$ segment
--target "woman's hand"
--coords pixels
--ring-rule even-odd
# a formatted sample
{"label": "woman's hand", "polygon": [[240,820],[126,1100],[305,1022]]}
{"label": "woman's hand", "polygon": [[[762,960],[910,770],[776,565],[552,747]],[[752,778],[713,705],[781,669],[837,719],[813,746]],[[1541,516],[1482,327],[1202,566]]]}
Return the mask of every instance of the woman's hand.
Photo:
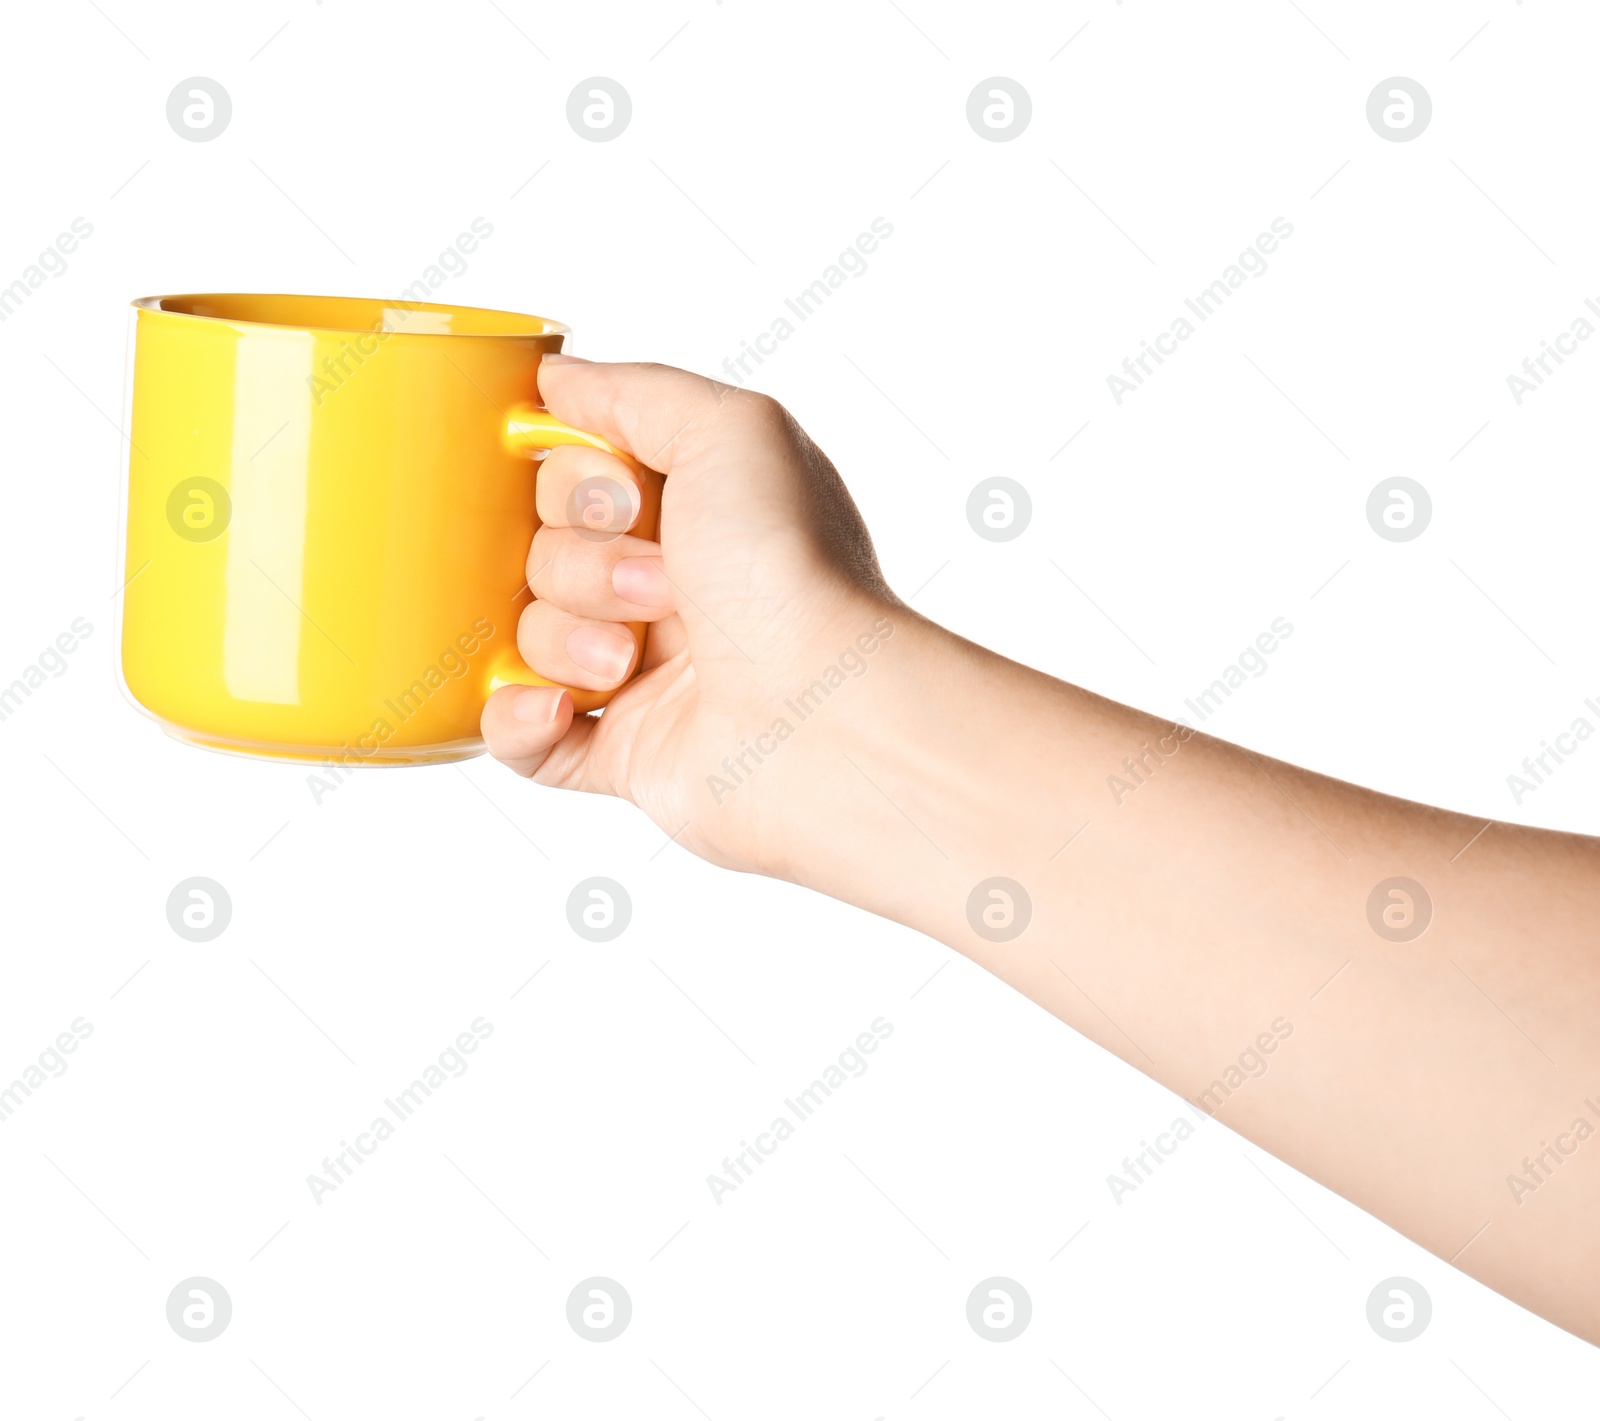
{"label": "woman's hand", "polygon": [[[666,473],[659,544],[624,537],[597,543],[566,524],[574,485],[595,473],[632,485],[618,460],[575,448],[554,451],[539,472],[540,529],[528,567],[538,600],[523,613],[519,646],[540,674],[592,687],[616,685],[633,651],[605,658],[618,622],[652,620],[645,670],[598,717],[574,719],[566,692],[505,688],[488,702],[483,731],[494,754],[542,782],[626,795],[681,843],[720,864],[782,876],[915,927],[957,948],[1101,1045],[1417,1241],[1560,1325],[1600,1343],[1600,1144],[1578,1149],[1600,1119],[1600,954],[1600,840],[1493,824],[1394,800],[1184,730],[1005,660],[917,618],[885,588],[863,525],[832,467],[775,403],[661,367],[553,363],[542,374],[548,406]],[[1420,905],[1405,936],[1379,931],[1387,884]]]}
{"label": "woman's hand", "polygon": [[[602,716],[575,716],[571,696],[556,688],[500,688],[483,713],[482,732],[492,755],[541,784],[613,794],[629,799],[685,846],[725,867],[782,873],[789,854],[778,827],[795,816],[775,806],[802,778],[798,765],[766,764],[781,744],[772,727],[780,720],[796,730],[797,715],[783,706],[851,652],[860,660],[906,612],[884,583],[865,525],[834,467],[779,405],[765,397],[662,365],[598,364],[555,355],[540,365],[540,393],[555,416],[604,437],[665,477],[657,542],[631,535],[644,493],[624,461],[585,446],[556,447],[537,468],[537,507],[542,524],[530,549],[526,573],[535,598],[520,617],[517,646],[529,667],[553,681],[598,691],[619,685],[633,668],[636,646],[624,622],[649,622],[641,674],[615,694]],[[575,516],[586,480],[603,480],[620,515],[599,531]]]}

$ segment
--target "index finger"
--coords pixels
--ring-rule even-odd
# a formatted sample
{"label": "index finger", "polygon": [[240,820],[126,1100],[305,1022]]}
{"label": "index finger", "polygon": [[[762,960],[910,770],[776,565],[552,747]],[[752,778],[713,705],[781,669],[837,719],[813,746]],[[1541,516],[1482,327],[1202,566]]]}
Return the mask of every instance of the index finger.
{"label": "index finger", "polygon": [[648,504],[644,483],[660,484],[660,475],[646,469],[638,474],[619,458],[600,450],[578,445],[563,445],[551,450],[539,464],[536,479],[536,507],[541,524],[547,527],[573,527],[592,535],[613,537],[633,529]]}

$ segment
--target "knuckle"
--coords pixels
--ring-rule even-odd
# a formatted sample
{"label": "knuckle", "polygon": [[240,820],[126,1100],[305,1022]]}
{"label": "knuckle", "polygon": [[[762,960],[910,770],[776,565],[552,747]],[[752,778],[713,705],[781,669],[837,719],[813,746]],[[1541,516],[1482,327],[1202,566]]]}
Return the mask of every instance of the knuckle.
{"label": "knuckle", "polygon": [[527,562],[528,585],[537,597],[545,597],[558,588],[564,575],[568,551],[568,529],[546,525],[540,527],[535,534]]}
{"label": "knuckle", "polygon": [[582,456],[586,451],[583,446],[572,444],[557,444],[547,450],[541,462],[540,474],[544,475],[556,471],[560,471],[575,462],[581,461]]}
{"label": "knuckle", "polygon": [[542,605],[537,600],[526,605],[519,615],[516,632],[517,643],[520,650],[529,643],[534,635],[538,616],[537,609]]}
{"label": "knuckle", "polygon": [[736,427],[760,433],[781,432],[787,433],[793,423],[792,417],[781,403],[769,395],[754,391],[738,390],[724,402],[722,417]]}

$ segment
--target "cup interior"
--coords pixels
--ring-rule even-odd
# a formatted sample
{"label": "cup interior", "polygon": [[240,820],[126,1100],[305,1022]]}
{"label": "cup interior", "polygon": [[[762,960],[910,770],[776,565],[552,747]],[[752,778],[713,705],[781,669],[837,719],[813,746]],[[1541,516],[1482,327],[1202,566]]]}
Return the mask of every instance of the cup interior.
{"label": "cup interior", "polygon": [[520,337],[569,334],[569,328],[559,322],[508,311],[379,298],[240,293],[205,293],[141,298],[133,303],[141,309],[224,321],[233,324],[252,324],[304,330],[369,331],[381,328],[403,334]]}

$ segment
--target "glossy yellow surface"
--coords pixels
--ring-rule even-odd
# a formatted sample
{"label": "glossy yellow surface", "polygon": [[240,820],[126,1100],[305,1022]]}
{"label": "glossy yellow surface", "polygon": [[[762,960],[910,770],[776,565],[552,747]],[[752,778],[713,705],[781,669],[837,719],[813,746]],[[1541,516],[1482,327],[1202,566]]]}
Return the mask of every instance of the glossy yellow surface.
{"label": "glossy yellow surface", "polygon": [[[479,715],[490,691],[505,683],[545,684],[516,653],[517,618],[529,600],[524,564],[536,526],[533,450],[579,442],[615,452],[602,438],[570,428],[537,408],[536,370],[542,354],[560,351],[567,327],[512,313],[384,300],[222,293],[138,300],[125,548],[122,671],[127,691],[171,734],[215,749],[358,765],[436,762],[480,753]],[[637,531],[653,537],[660,481],[646,478],[648,507]],[[598,708],[606,694],[576,691],[579,710]]]}

